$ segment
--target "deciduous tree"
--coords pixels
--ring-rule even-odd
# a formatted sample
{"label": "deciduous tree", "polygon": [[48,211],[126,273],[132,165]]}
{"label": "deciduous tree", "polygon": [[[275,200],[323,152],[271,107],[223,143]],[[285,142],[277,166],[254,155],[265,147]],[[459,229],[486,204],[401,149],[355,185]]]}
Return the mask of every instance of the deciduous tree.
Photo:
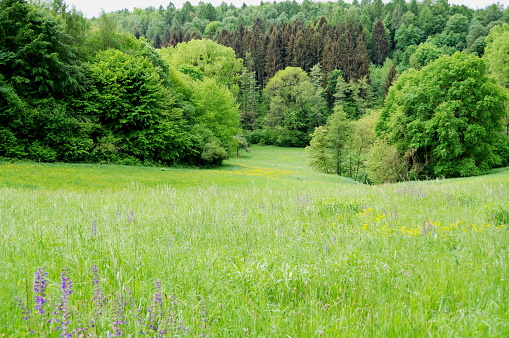
{"label": "deciduous tree", "polygon": [[488,77],[484,61],[475,56],[457,52],[451,56],[444,56],[424,67],[419,71],[411,69],[400,76],[389,92],[377,129],[379,137],[387,137],[390,143],[396,146],[401,156],[411,153],[410,166],[424,168],[423,174],[432,177],[448,177],[476,175],[499,164],[501,160],[495,151],[495,145],[498,140],[502,126],[501,120],[505,113],[505,103],[507,96],[502,88],[492,79]]}

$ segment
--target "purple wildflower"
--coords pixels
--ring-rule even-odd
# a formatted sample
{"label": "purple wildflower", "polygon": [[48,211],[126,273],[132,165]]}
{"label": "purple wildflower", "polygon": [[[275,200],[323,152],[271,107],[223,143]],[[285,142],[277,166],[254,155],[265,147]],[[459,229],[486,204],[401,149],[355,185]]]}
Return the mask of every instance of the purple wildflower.
{"label": "purple wildflower", "polygon": [[17,301],[18,301],[18,305],[22,311],[23,317],[24,320],[27,321],[29,320],[30,313],[30,309],[26,306],[24,301],[19,297],[16,297]]}
{"label": "purple wildflower", "polygon": [[150,329],[156,332],[160,329],[161,321],[164,317],[164,311],[162,299],[161,280],[157,279],[155,286],[155,293],[153,297],[151,305],[148,310],[148,325]]}
{"label": "purple wildflower", "polygon": [[119,210],[117,210],[116,213],[116,217],[117,221],[120,221],[121,219],[121,215]]}
{"label": "purple wildflower", "polygon": [[94,236],[94,238],[97,234],[97,224],[95,219],[92,223],[92,227],[91,232],[92,236]]}
{"label": "purple wildflower", "polygon": [[129,213],[128,220],[129,223],[133,223],[135,220],[135,215],[133,210],[132,209]]}
{"label": "purple wildflower", "polygon": [[66,269],[63,269],[61,275],[61,287],[63,292],[63,296],[66,298],[73,293],[73,285],[71,279],[70,281],[70,277],[66,277]]}
{"label": "purple wildflower", "polygon": [[114,320],[112,325],[114,332],[107,335],[110,337],[117,337],[122,336],[122,327],[128,323],[125,317],[125,312],[128,302],[132,302],[130,289],[126,289],[127,296],[121,293],[117,296],[115,303]]}
{"label": "purple wildflower", "polygon": [[43,267],[44,268],[39,268],[35,274],[34,286],[35,298],[35,311],[40,313],[41,315],[45,315],[44,304],[48,302],[48,299],[46,299],[45,291],[47,286],[47,280],[46,278],[48,274],[45,270],[47,268]]}
{"label": "purple wildflower", "polygon": [[101,315],[102,315],[106,302],[106,300],[102,286],[100,285],[100,281],[98,273],[98,269],[96,265],[91,266],[91,270],[93,273],[93,279],[92,283],[94,290],[93,303],[94,301],[95,309],[94,318],[96,319]]}
{"label": "purple wildflower", "polygon": [[57,330],[62,331],[61,337],[72,337],[72,334],[68,332],[68,328],[70,321],[71,314],[69,304],[69,297],[73,292],[73,286],[72,282],[69,277],[66,276],[66,270],[64,267],[61,274],[61,283],[62,295],[54,313],[55,317],[54,321],[61,325],[57,327]]}

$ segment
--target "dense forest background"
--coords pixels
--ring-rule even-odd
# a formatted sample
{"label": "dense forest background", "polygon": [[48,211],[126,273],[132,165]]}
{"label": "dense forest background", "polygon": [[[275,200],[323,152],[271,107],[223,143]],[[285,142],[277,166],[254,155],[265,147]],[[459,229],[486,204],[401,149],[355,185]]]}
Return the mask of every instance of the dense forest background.
{"label": "dense forest background", "polygon": [[[0,156],[45,161],[92,162],[176,165],[216,165],[249,143],[304,147],[309,145],[310,164],[318,170],[349,176],[364,181],[380,182],[412,178],[479,174],[489,168],[509,164],[509,146],[502,130],[503,123],[508,124],[503,87],[507,87],[507,67],[500,61],[508,58],[505,42],[509,29],[509,10],[494,4],[478,10],[437,1],[395,0],[384,4],[381,0],[348,3],[339,2],[284,1],[237,8],[224,2],[218,7],[201,1],[196,7],[187,1],[180,9],[173,6],[128,10],[102,14],[99,18],[87,19],[76,9],[70,8],[61,0],[29,3],[23,0],[1,0],[0,5],[0,136]],[[418,72],[414,79],[433,79],[428,67],[438,63],[433,72],[458,72],[449,77],[452,86],[459,81],[475,86],[485,83],[493,84],[467,110],[470,115],[481,111],[486,97],[490,97],[490,125],[485,125],[476,117],[456,116],[465,126],[454,127],[458,137],[453,159],[439,155],[444,142],[422,141],[425,127],[402,142],[411,132],[399,133],[391,126],[391,107],[400,110],[412,101],[398,99],[397,88],[389,95],[390,89],[401,76],[400,90],[412,81],[402,74]],[[466,144],[464,138],[486,137],[489,141],[480,149]],[[436,128],[451,128],[447,123],[434,123],[440,118],[428,116],[418,121]],[[471,137],[466,132],[468,123],[480,126]],[[415,114],[409,112],[401,124],[408,124]],[[452,163],[460,169],[444,168],[444,162]],[[459,100],[469,89],[448,101]],[[438,100],[432,110],[444,104]],[[464,69],[477,69],[467,75]],[[495,81],[488,74],[499,74]]]}

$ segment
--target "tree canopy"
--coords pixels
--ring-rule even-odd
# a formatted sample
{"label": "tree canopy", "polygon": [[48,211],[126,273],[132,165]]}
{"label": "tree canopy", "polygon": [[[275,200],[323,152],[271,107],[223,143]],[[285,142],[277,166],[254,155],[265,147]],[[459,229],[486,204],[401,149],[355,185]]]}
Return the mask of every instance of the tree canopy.
{"label": "tree canopy", "polygon": [[502,127],[501,120],[505,113],[506,94],[486,72],[486,66],[483,60],[475,56],[457,52],[451,56],[443,56],[424,67],[419,71],[411,69],[400,76],[390,90],[377,127],[378,137],[387,138],[389,143],[396,146],[401,157],[407,157],[411,168],[416,176],[439,177],[450,177],[476,175],[498,164],[500,160],[494,149]]}

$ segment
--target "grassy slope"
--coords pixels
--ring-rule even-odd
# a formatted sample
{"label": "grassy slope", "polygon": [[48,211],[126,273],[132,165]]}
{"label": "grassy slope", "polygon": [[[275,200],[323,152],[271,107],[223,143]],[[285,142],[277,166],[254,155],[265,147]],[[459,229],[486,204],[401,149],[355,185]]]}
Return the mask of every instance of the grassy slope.
{"label": "grassy slope", "polygon": [[307,167],[303,149],[279,148],[270,146],[264,147],[254,146],[252,152],[230,160],[218,169],[205,170],[146,167],[137,167],[106,165],[78,165],[37,163],[3,163],[0,167],[0,187],[25,188],[70,189],[74,190],[121,189],[128,188],[134,184],[143,187],[153,187],[167,185],[177,188],[182,188],[196,186],[223,185],[228,186],[243,186],[255,184],[272,184],[272,180],[287,181],[305,181],[338,183],[349,181],[343,178],[315,173]]}
{"label": "grassy slope", "polygon": [[[342,178],[314,173],[306,168],[303,150],[255,147],[250,155],[234,159],[218,170],[170,169],[87,165],[41,164],[0,164],[0,239],[1,291],[0,332],[21,333],[34,328],[34,322],[28,327],[13,296],[20,296],[34,303],[31,288],[34,272],[40,267],[47,267],[51,281],[48,293],[58,300],[59,272],[65,267],[75,283],[73,325],[79,325],[79,314],[89,319],[93,310],[90,266],[97,265],[106,292],[112,301],[117,291],[130,287],[137,307],[145,311],[149,307],[155,281],[160,278],[165,294],[176,296],[184,325],[192,337],[201,334],[228,337],[249,334],[272,337],[335,336],[509,336],[509,233],[501,223],[509,213],[509,169],[503,169],[486,176],[463,179],[406,183],[384,186],[364,186]],[[112,302],[106,312],[111,314],[96,327],[102,332],[111,329],[115,310]],[[135,314],[128,314],[127,332],[136,330]],[[91,230],[94,220],[98,230]]]}

